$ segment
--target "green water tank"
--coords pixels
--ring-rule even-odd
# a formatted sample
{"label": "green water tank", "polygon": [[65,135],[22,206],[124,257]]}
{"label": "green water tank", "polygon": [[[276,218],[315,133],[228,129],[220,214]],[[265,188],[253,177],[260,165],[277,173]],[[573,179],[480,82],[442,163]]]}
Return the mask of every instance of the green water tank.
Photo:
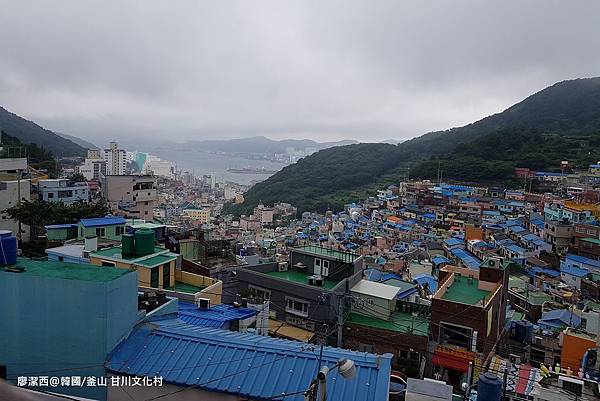
{"label": "green water tank", "polygon": [[147,255],[154,253],[155,235],[154,231],[151,229],[140,229],[135,231],[135,256],[139,257]]}
{"label": "green water tank", "polygon": [[125,257],[130,257],[135,255],[135,249],[134,234],[123,234],[122,237],[122,256]]}

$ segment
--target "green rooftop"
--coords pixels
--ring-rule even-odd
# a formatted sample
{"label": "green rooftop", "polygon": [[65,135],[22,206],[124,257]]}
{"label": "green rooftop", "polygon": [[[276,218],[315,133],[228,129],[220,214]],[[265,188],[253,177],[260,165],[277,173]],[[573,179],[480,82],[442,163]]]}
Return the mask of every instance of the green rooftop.
{"label": "green rooftop", "polygon": [[510,276],[509,277],[509,283],[508,288],[520,288],[524,289],[527,288],[528,284],[528,278],[524,276],[518,275],[512,275]]}
{"label": "green rooftop", "polygon": [[543,292],[537,291],[530,291],[528,295],[528,302],[533,305],[541,305],[545,302],[550,301],[553,299],[550,295]]}
{"label": "green rooftop", "polygon": [[342,260],[348,263],[350,263],[357,259],[360,256],[349,252],[345,252],[328,248],[316,246],[305,246],[292,249],[292,251],[298,251],[310,254],[315,256],[326,257]]}
{"label": "green rooftop", "polygon": [[131,270],[108,267],[99,267],[87,264],[79,264],[67,263],[49,260],[39,261],[21,257],[17,259],[17,266],[25,268],[24,273],[19,273],[5,272],[0,269],[0,274],[16,274],[24,276],[36,276],[60,279],[75,280],[95,282],[110,282],[124,275],[132,272]]}
{"label": "green rooftop", "polygon": [[589,237],[587,238],[583,238],[579,240],[582,241],[583,241],[592,243],[600,245],[600,239]]}
{"label": "green rooftop", "polygon": [[[294,282],[308,285],[308,279],[309,275],[305,272],[294,270],[290,270],[282,272],[276,271],[264,273],[272,277]],[[327,289],[331,289],[337,285],[340,282],[327,279],[325,279],[323,284],[323,288]]]}
{"label": "green rooftop", "polygon": [[[122,252],[121,246],[115,246],[113,247],[105,248],[97,251],[91,252],[90,256],[103,257],[128,261],[134,261],[141,258],[141,256],[133,256],[123,257],[121,252]],[[171,253],[164,253],[168,250],[166,248],[156,247],[154,249],[154,253],[160,253],[163,255],[158,255],[156,256],[169,255],[175,255]],[[144,264],[144,260],[136,263]],[[149,254],[144,256],[150,256]],[[152,259],[151,257],[147,259]]]}
{"label": "green rooftop", "polygon": [[202,290],[207,287],[202,287],[189,284],[177,281],[176,281],[174,286],[169,288],[168,289],[168,290],[180,292],[185,293],[194,294]]}
{"label": "green rooftop", "polygon": [[414,316],[410,313],[395,311],[391,313],[390,320],[388,321],[378,318],[355,313],[350,313],[346,321],[346,322],[378,329],[387,330],[402,333],[414,333],[412,334],[427,336],[429,328],[429,321],[427,318],[420,316]]}
{"label": "green rooftop", "polygon": [[490,291],[483,290],[478,288],[479,280],[475,279],[471,279],[463,276],[455,275],[454,282],[444,293],[441,299],[471,305],[479,304],[482,299],[486,299],[490,295]]}
{"label": "green rooftop", "polygon": [[148,267],[152,267],[161,265],[165,263],[167,263],[176,259],[177,255],[171,253],[168,253],[164,254],[158,255],[139,261],[135,263],[138,264]]}

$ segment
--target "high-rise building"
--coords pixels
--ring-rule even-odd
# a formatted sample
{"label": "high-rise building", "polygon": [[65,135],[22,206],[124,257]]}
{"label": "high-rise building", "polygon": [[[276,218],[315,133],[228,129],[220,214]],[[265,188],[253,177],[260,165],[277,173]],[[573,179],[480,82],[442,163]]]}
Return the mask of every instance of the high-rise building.
{"label": "high-rise building", "polygon": [[117,142],[110,142],[110,148],[104,150],[104,159],[106,162],[106,175],[125,175],[127,161],[126,156],[126,151],[123,149],[119,149]]}
{"label": "high-rise building", "polygon": [[87,158],[85,160],[84,164],[78,167],[79,173],[83,175],[88,181],[93,180],[99,180],[103,176],[107,174],[107,163],[101,154],[99,150],[88,150]]}

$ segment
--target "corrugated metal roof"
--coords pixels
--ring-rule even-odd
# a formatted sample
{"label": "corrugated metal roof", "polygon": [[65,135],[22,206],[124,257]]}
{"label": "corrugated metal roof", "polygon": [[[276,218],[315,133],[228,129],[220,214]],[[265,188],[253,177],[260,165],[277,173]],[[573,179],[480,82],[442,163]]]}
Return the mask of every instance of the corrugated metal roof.
{"label": "corrugated metal roof", "polygon": [[197,326],[217,328],[221,328],[227,323],[236,320],[246,319],[259,313],[255,310],[247,308],[238,308],[228,305],[220,304],[207,309],[198,309],[196,305],[192,303],[181,301],[179,301],[178,306],[179,309],[178,314],[180,319],[186,323]]}
{"label": "corrugated metal roof", "polygon": [[[184,386],[193,386],[207,391],[222,392],[253,398],[267,398],[306,390],[319,368],[319,346],[299,342],[188,325],[178,319],[151,322],[138,326],[129,337],[112,352],[106,365],[107,370],[132,375],[162,376],[165,382]],[[336,369],[328,374],[327,387],[330,400],[361,401],[375,401],[387,399],[391,369],[391,353],[381,356],[324,346],[322,364],[331,366],[338,360],[344,358],[352,359],[356,366],[356,376],[350,380],[343,379]],[[302,393],[285,396],[286,401],[303,401],[304,397]]]}
{"label": "corrugated metal roof", "polygon": [[84,227],[89,227],[102,226],[113,225],[124,224],[126,223],[125,219],[121,216],[110,216],[112,217],[91,218],[85,219],[81,219],[80,222]]}
{"label": "corrugated metal roof", "polygon": [[450,251],[454,256],[460,259],[464,265],[471,269],[479,269],[481,262],[480,260],[470,253],[462,249],[458,248],[455,248]]}

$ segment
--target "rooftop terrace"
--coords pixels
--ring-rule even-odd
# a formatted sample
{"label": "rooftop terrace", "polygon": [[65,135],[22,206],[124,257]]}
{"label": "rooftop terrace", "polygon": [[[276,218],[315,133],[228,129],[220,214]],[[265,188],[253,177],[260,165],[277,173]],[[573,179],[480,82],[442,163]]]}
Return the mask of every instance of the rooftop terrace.
{"label": "rooftop terrace", "polygon": [[25,268],[24,273],[17,273],[5,272],[0,270],[0,274],[16,274],[24,276],[36,276],[60,279],[75,280],[95,282],[109,282],[133,271],[129,270],[110,267],[98,267],[90,265],[66,263],[49,260],[35,260],[24,258],[17,258],[17,266]]}
{"label": "rooftop terrace", "polygon": [[429,328],[429,319],[422,316],[414,316],[410,313],[406,312],[395,311],[391,313],[390,320],[388,321],[378,318],[355,313],[350,313],[346,321],[346,322],[363,326],[379,329],[387,330],[402,333],[414,333],[412,334],[427,336]]}
{"label": "rooftop terrace", "polygon": [[447,288],[442,297],[443,301],[444,300],[471,305],[475,305],[481,302],[482,299],[487,299],[491,292],[489,291],[478,288],[479,280],[473,278],[469,278],[458,275],[455,275],[454,281],[451,286]]}
{"label": "rooftop terrace", "polygon": [[105,248],[91,253],[90,256],[102,257],[132,262],[143,265],[147,267],[151,267],[159,265],[175,259],[177,255],[170,252],[166,248],[156,247],[154,249],[154,254],[139,256],[135,255],[133,256],[123,257],[121,246],[115,246],[113,247]]}
{"label": "rooftop terrace", "polygon": [[166,288],[169,290],[183,293],[194,294],[206,288],[207,287],[198,286],[178,281],[176,281],[174,286],[172,287]]}
{"label": "rooftop terrace", "polygon": [[[272,277],[294,282],[308,285],[308,281],[309,273],[296,270],[289,270],[283,272],[275,271],[264,273]],[[323,288],[331,290],[335,286],[340,282],[335,280],[325,279],[323,284]]]}

